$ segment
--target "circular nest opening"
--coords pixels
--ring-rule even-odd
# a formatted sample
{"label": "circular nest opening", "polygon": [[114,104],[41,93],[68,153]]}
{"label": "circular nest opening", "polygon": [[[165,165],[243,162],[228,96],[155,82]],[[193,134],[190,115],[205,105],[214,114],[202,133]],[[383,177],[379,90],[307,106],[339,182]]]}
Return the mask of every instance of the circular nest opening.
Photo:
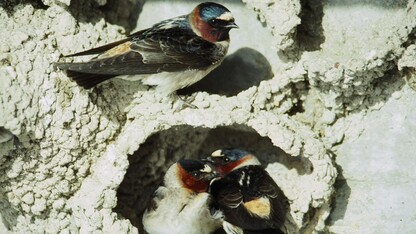
{"label": "circular nest opening", "polygon": [[281,149],[275,146],[268,137],[262,137],[254,130],[246,126],[239,125],[235,126],[219,127],[213,129],[198,127],[194,127],[182,125],[158,132],[150,136],[129,158],[130,164],[123,181],[117,191],[117,205],[114,209],[115,212],[130,220],[132,224],[142,231],[143,229],[141,221],[142,215],[153,193],[161,182],[167,169],[178,160],[184,158],[189,158],[198,159],[208,155],[217,149],[229,147],[245,149],[255,154],[265,166],[269,163],[280,163],[288,169],[295,169],[299,175],[312,172],[312,165],[308,159],[301,157],[293,157],[287,154]]}

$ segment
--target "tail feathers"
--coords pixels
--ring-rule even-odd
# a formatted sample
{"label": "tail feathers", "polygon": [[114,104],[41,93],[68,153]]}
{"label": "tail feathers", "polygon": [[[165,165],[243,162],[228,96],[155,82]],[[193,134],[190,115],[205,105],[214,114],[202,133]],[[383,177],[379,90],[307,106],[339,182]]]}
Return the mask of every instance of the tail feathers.
{"label": "tail feathers", "polygon": [[105,81],[116,76],[116,75],[97,74],[85,73],[80,72],[76,71],[67,70],[66,72],[67,76],[74,80],[78,85],[86,89],[89,89],[100,83]]}

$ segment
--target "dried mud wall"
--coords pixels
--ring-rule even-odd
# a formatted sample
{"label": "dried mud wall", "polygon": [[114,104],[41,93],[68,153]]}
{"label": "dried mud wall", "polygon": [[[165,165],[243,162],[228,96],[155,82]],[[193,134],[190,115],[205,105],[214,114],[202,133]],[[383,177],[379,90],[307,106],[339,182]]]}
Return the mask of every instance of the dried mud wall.
{"label": "dried mud wall", "polygon": [[133,31],[147,27],[160,20],[187,13],[201,1],[123,0],[57,0],[25,1],[3,0],[0,7],[0,233],[143,233],[139,217],[146,203],[168,167],[179,158],[198,158],[218,148],[228,146],[239,147],[252,151],[267,165],[267,169],[291,201],[291,214],[303,233],[411,233],[416,231],[413,194],[416,190],[414,153],[416,149],[416,74],[416,4],[413,0],[345,1],[337,0],[219,1],[233,12],[240,29],[232,31],[229,55],[221,66],[202,81],[178,93],[190,96],[191,103],[198,107],[176,110],[172,98],[160,96],[140,83],[114,79],[88,91],[79,87],[53,66],[62,56],[114,41]]}

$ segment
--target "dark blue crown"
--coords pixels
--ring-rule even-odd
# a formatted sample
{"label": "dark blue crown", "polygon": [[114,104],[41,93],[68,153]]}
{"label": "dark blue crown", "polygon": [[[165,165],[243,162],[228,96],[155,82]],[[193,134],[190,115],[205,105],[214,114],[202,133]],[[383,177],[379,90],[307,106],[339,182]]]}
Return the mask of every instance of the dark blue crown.
{"label": "dark blue crown", "polygon": [[220,16],[224,13],[226,12],[230,12],[228,9],[221,5],[216,3],[210,2],[206,2],[199,5],[200,17],[206,22],[212,19],[216,18]]}
{"label": "dark blue crown", "polygon": [[232,161],[236,161],[244,157],[249,154],[251,154],[248,152],[240,149],[226,148],[224,149],[222,149],[221,152],[224,156],[225,157],[229,158]]}
{"label": "dark blue crown", "polygon": [[198,171],[204,168],[204,163],[201,162],[197,160],[187,159],[182,159],[178,161],[178,162],[183,169],[188,172],[197,171]]}

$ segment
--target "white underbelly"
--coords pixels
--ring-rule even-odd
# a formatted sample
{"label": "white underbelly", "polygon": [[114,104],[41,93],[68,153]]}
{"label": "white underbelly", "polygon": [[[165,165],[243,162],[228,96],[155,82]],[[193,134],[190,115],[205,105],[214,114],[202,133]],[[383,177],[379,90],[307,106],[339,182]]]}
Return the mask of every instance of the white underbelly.
{"label": "white underbelly", "polygon": [[189,70],[178,72],[164,72],[155,74],[143,75],[130,75],[116,76],[119,78],[131,81],[135,81],[140,80],[143,84],[151,86],[156,86],[155,90],[160,93],[167,95],[172,93],[180,89],[184,88],[193,84],[197,82],[206,76],[210,72],[217,67],[220,63],[212,66],[205,70]]}

